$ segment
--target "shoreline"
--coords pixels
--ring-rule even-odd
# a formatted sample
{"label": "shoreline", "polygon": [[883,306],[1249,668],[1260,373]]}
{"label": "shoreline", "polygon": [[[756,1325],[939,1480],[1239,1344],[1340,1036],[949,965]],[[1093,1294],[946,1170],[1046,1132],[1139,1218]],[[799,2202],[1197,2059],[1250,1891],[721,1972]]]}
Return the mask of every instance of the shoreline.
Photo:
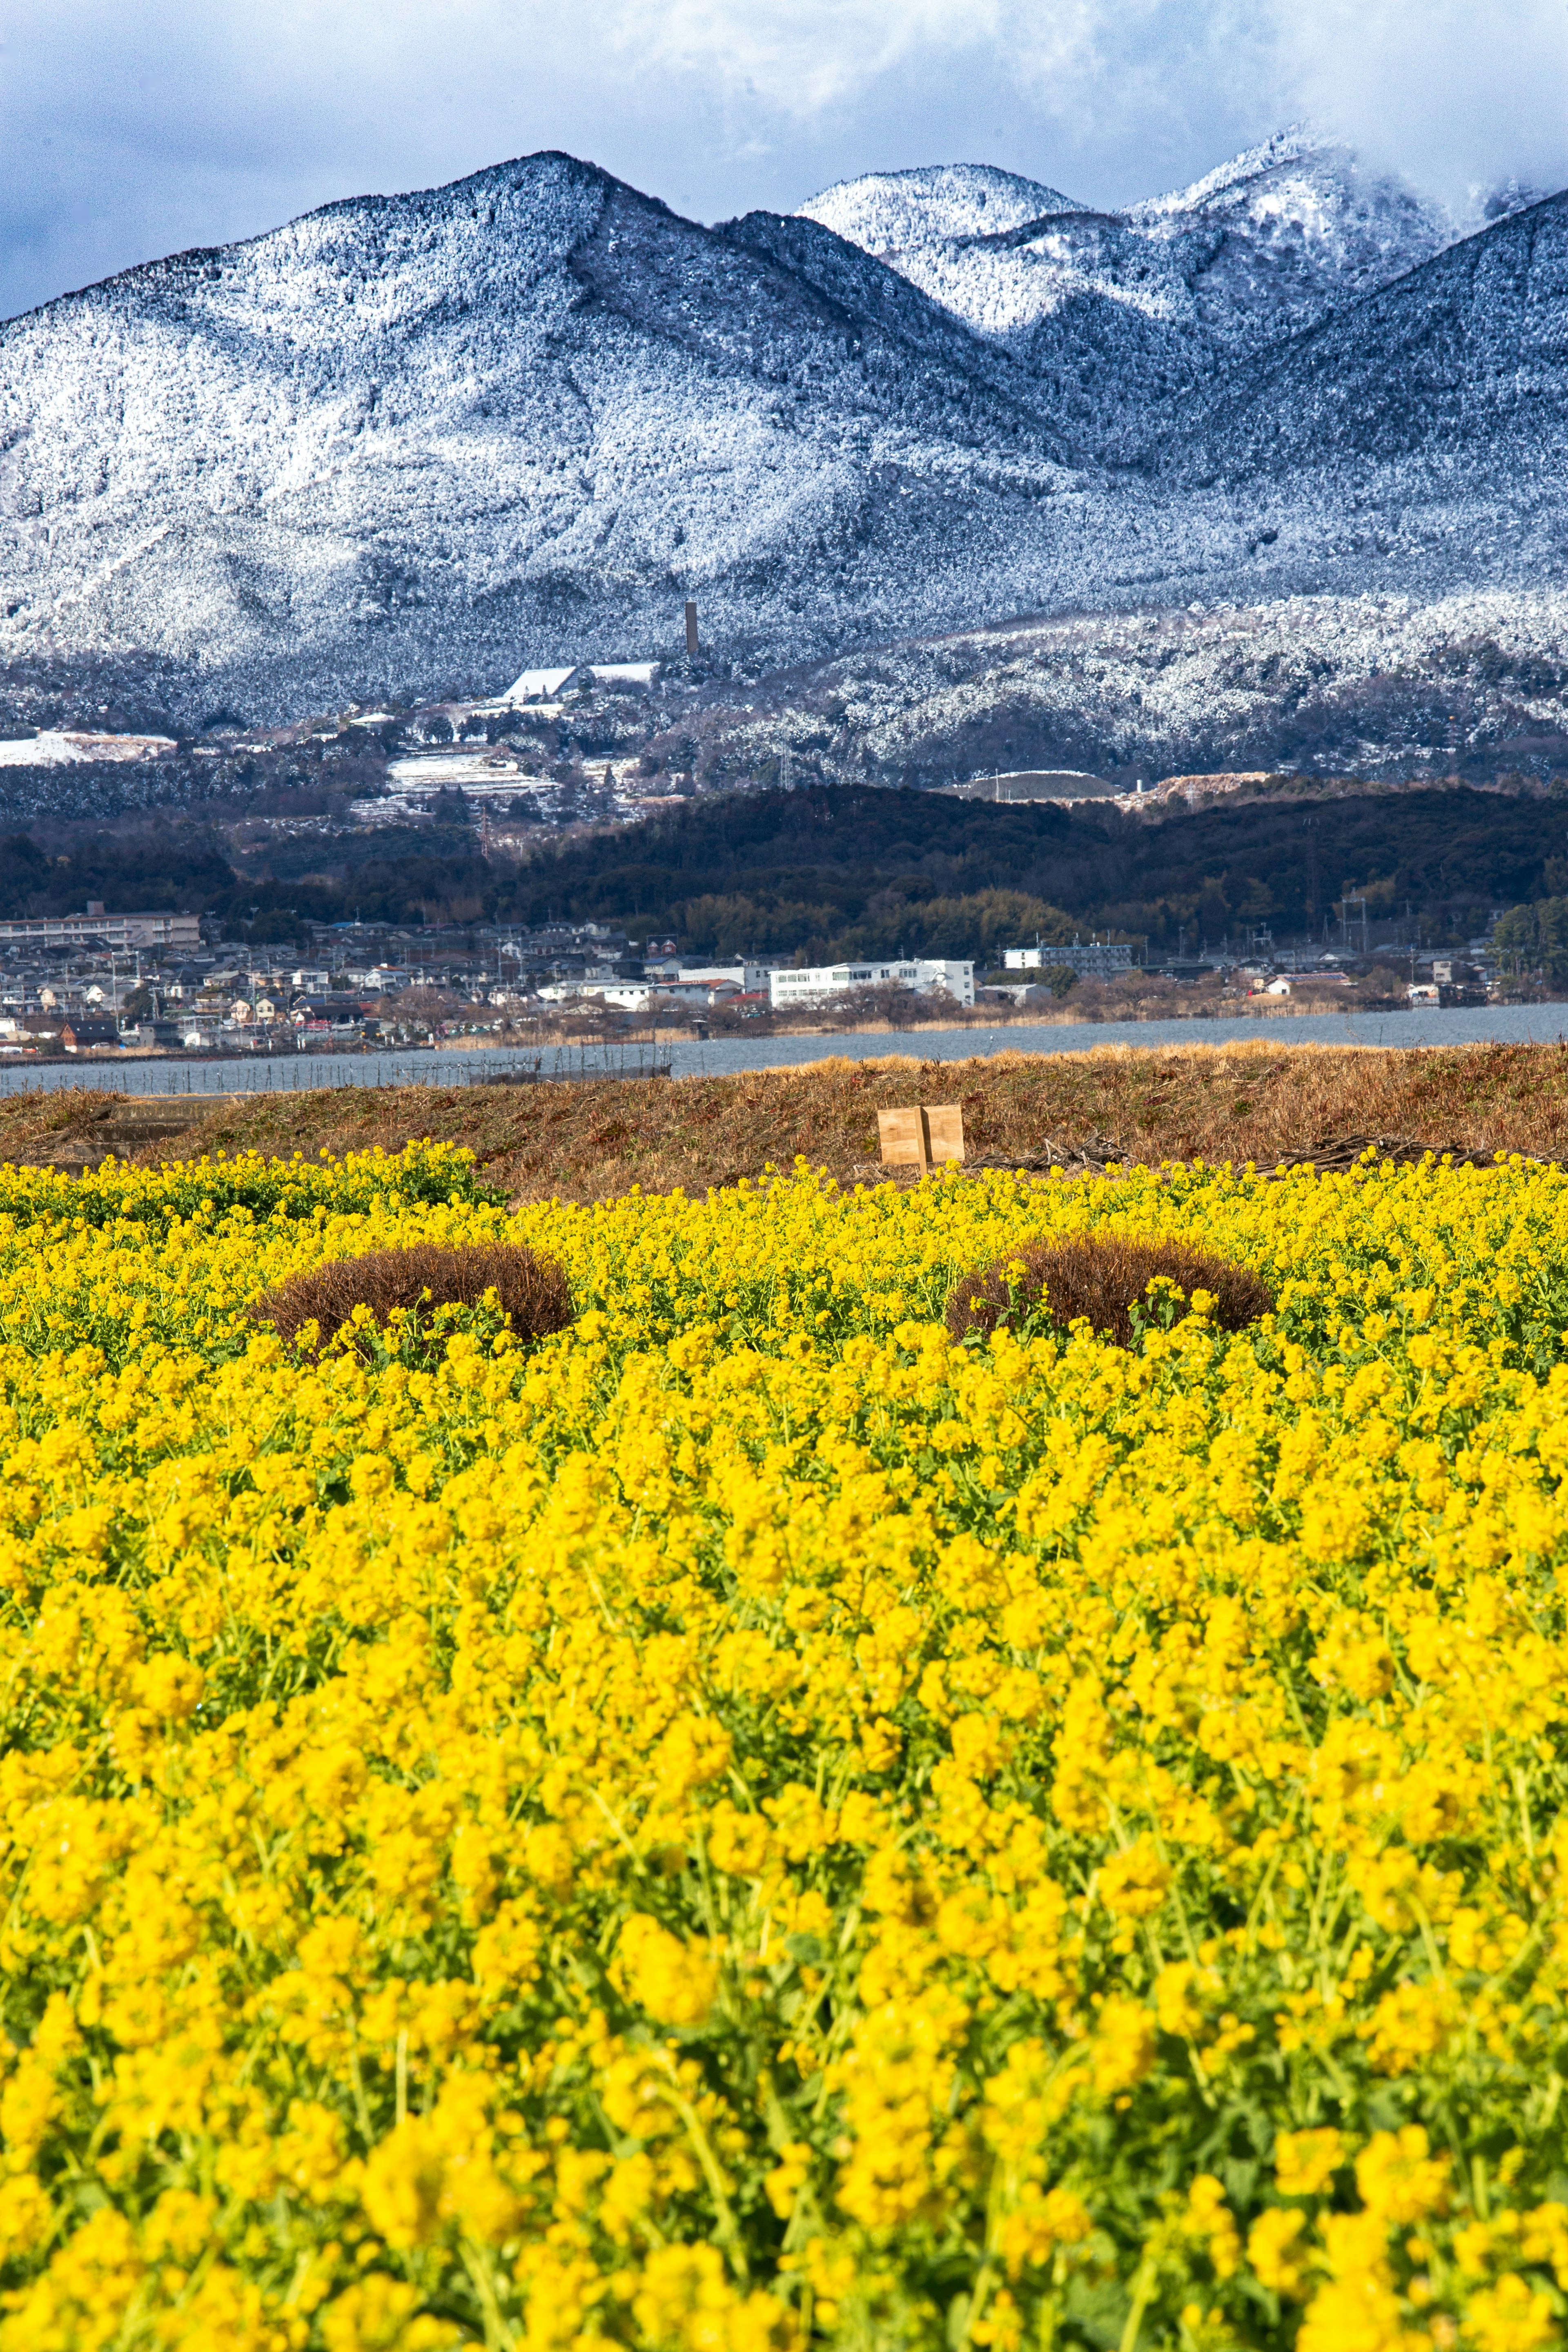
{"label": "shoreline", "polygon": [[[585,1038],[580,1032],[497,1043],[479,1036],[443,1040],[437,1052],[525,1051],[569,1045],[604,1046],[699,1042],[721,1045],[818,1037],[882,1035],[917,1037],[926,1031],[946,1034],[1021,1029],[1211,1023],[1243,1019],[1268,1021],[1335,1018],[1364,1013],[1386,1018],[1411,1015],[1420,1010],[1400,1002],[1369,1004],[1271,1004],[1266,1009],[1247,999],[1237,1003],[1188,1009],[1162,1007],[1146,1011],[1098,1008],[1011,1013],[985,1007],[907,1024],[872,1018],[853,1023],[793,1022],[776,1026],[714,1029],[708,1024],[640,1024]],[[400,1046],[387,1051],[423,1050]]]}
{"label": "shoreline", "polygon": [[[714,1029],[707,1023],[637,1024],[609,1031],[534,1027],[530,1034],[489,1032],[393,1044],[376,1041],[291,1052],[223,1051],[168,1053],[154,1049],[94,1047],[75,1055],[6,1055],[0,1068],[30,1071],[167,1067],[172,1071],[216,1066],[308,1068],[312,1062],[369,1060],[382,1057],[569,1051],[614,1052],[616,1048],[702,1045],[731,1046],[814,1038],[974,1034],[1069,1028],[1193,1025],[1244,1021],[1268,1024],[1357,1018],[1413,1019],[1428,1009],[1403,1002],[1307,1003],[1243,999],[1221,1004],[1137,1008],[1083,1006],[1016,1013],[989,1006],[906,1024],[871,1017],[860,1022],[791,1022],[786,1025]],[[1523,1003],[1474,1007],[1475,1011],[1527,1010],[1568,1001],[1548,997]]]}

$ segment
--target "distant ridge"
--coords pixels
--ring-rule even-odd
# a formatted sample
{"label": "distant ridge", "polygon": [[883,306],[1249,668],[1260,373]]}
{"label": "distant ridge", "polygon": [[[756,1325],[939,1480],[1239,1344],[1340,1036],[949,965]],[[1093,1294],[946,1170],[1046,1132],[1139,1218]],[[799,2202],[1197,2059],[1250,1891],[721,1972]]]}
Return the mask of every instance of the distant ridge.
{"label": "distant ridge", "polygon": [[1124,457],[1138,441],[1146,407],[1224,364],[1285,341],[1434,256],[1460,233],[1448,215],[1390,177],[1367,173],[1342,143],[1300,124],[1222,165],[1188,186],[1115,212],[1098,211],[1001,173],[990,215],[946,182],[961,172],[974,174],[982,197],[990,184],[973,166],[875,176],[842,184],[812,199],[801,211],[886,261],[978,336],[1007,350],[1104,455]]}

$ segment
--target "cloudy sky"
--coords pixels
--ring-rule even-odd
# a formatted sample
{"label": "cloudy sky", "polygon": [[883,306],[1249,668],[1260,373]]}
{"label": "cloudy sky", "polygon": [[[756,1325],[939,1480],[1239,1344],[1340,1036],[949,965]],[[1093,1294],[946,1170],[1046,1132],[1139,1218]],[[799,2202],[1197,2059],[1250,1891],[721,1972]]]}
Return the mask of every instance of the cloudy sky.
{"label": "cloudy sky", "polygon": [[158,254],[253,234],[332,197],[436,184],[541,146],[584,155],[691,215],[711,221],[759,205],[788,210],[833,179],[930,161],[992,161],[1102,205],[1178,185],[1303,113],[1337,122],[1363,151],[1463,209],[1471,190],[1513,178],[1541,188],[1568,184],[1568,0],[0,0],[0,316]]}

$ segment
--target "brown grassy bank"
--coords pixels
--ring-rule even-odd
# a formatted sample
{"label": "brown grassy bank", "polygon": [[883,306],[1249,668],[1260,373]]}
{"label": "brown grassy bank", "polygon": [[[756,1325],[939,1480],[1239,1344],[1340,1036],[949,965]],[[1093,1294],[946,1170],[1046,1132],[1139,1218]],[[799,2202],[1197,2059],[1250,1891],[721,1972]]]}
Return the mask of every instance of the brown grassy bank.
{"label": "brown grassy bank", "polygon": [[609,1198],[630,1190],[700,1189],[790,1162],[797,1152],[839,1174],[876,1158],[878,1108],[919,1101],[962,1103],[972,1158],[1037,1162],[1074,1146],[1114,1144],[1125,1157],[1274,1160],[1304,1154],[1325,1139],[1356,1133],[1403,1135],[1445,1149],[1568,1156],[1568,1048],[1557,1045],[1494,1045],[1419,1050],[1278,1046],[1262,1040],[1218,1048],[1189,1045],[1146,1052],[1118,1045],[1069,1055],[1012,1054],[944,1064],[898,1056],[866,1064],[834,1056],[805,1067],[723,1077],[527,1087],[334,1089],[213,1103],[71,1092],[0,1101],[0,1159],[95,1166],[110,1152],[147,1163],[251,1147],[271,1153],[347,1151],[429,1136],[471,1146],[490,1180],[527,1197]]}

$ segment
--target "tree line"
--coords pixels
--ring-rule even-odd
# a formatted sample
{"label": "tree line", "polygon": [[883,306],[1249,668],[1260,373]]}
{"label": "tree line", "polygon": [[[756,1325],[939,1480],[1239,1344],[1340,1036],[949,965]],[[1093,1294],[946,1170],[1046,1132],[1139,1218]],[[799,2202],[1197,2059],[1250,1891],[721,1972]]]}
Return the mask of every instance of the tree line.
{"label": "tree line", "polygon": [[812,961],[900,953],[986,958],[1020,939],[1052,943],[1104,931],[1165,951],[1269,925],[1277,936],[1331,935],[1347,894],[1364,900],[1373,918],[1406,912],[1434,943],[1465,940],[1489,913],[1568,893],[1563,811],[1552,799],[1440,787],[1310,801],[1238,800],[1150,815],[1104,806],[967,802],[926,793],[840,786],[700,798],[649,824],[544,837],[521,861],[482,856],[473,831],[460,823],[400,837],[313,836],[309,875],[239,873],[215,835],[164,824],[48,850],[24,833],[0,843],[0,912],[7,917],[77,911],[89,899],[209,914],[258,942],[302,937],[305,923],[353,919],[407,926],[478,922],[607,921],[669,936],[702,956],[805,951]]}

